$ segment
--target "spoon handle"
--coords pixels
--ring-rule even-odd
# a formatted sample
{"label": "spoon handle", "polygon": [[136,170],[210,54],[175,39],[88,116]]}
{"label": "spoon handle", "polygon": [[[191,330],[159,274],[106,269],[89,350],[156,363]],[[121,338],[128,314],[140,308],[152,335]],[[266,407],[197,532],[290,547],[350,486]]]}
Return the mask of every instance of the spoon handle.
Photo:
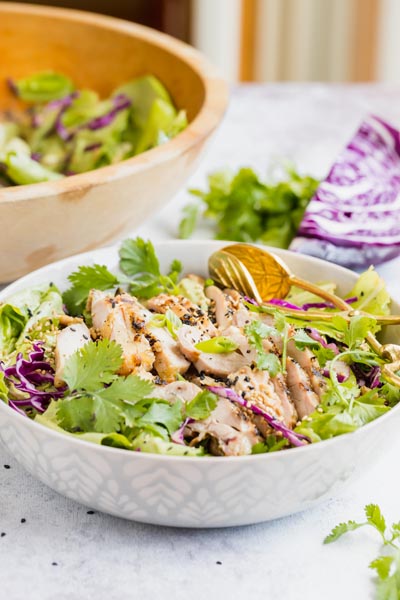
{"label": "spoon handle", "polygon": [[291,285],[295,286],[312,293],[318,296],[331,303],[338,308],[347,312],[352,309],[347,302],[341,298],[322,289],[316,285],[292,275],[291,274],[290,279]]}

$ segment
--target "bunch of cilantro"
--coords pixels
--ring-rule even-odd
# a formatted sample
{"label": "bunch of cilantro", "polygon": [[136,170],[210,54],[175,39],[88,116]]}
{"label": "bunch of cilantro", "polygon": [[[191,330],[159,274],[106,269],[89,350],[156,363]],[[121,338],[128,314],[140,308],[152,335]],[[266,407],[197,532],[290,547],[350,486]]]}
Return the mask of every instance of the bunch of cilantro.
{"label": "bunch of cilantro", "polygon": [[374,504],[368,504],[364,509],[366,520],[362,522],[356,522],[352,520],[345,523],[341,523],[335,527],[329,535],[325,538],[324,543],[327,544],[334,542],[346,533],[360,528],[365,526],[369,526],[373,528],[380,534],[383,548],[382,554],[380,555],[370,563],[369,567],[375,571],[377,579],[376,584],[376,600],[398,600],[400,596],[400,522],[394,523],[388,528],[386,521],[378,505]]}
{"label": "bunch of cilantro", "polygon": [[225,171],[218,171],[208,176],[209,191],[193,189],[189,192],[201,201],[196,204],[188,204],[183,211],[183,217],[179,226],[179,234],[181,238],[189,238],[195,229],[201,214],[204,218],[215,222],[215,239],[232,240],[243,242],[259,242],[276,247],[287,248],[298,230],[306,208],[320,182],[310,176],[302,176],[291,167],[286,167],[283,181],[268,184],[263,182],[251,168],[242,168],[235,174]]}

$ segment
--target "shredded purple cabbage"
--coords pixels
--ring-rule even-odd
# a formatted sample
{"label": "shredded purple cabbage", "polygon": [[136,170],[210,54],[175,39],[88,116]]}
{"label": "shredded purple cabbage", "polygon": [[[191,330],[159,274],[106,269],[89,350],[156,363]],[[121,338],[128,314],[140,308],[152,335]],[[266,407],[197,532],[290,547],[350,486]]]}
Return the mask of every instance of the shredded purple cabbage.
{"label": "shredded purple cabbage", "polygon": [[[9,399],[9,405],[20,413],[25,414],[22,408],[32,408],[39,412],[44,412],[52,399],[62,397],[66,389],[55,388],[54,383],[54,371],[50,364],[44,360],[44,350],[42,346],[42,342],[33,343],[33,350],[28,354],[28,359],[24,359],[20,352],[17,356],[15,365],[7,367],[0,361],[0,371],[4,373],[5,379],[21,392],[27,394],[27,397],[23,399]],[[42,385],[50,386],[44,390],[37,387]]]}
{"label": "shredded purple cabbage", "polygon": [[301,446],[305,445],[311,441],[307,436],[295,432],[290,429],[282,422],[275,417],[264,411],[257,406],[247,401],[231,389],[217,386],[207,386],[208,390],[221,397],[226,398],[232,402],[234,402],[250,410],[255,414],[263,417],[273,429],[279,432],[294,446]]}
{"label": "shredded purple cabbage", "polygon": [[[316,309],[331,308],[337,308],[335,305],[329,302],[315,302],[313,303],[307,303],[302,306],[302,310]],[[351,304],[358,301],[358,298],[359,297],[355,296],[347,299],[345,299],[346,303]]]}
{"label": "shredded purple cabbage", "polygon": [[250,304],[254,305],[255,306],[259,306],[258,302],[256,300],[245,295],[244,297],[243,295],[244,300]]}
{"label": "shredded purple cabbage", "polygon": [[104,115],[96,118],[91,121],[87,125],[87,127],[92,130],[96,130],[110,125],[119,112],[128,108],[131,106],[131,101],[128,97],[123,94],[119,94],[113,98],[114,106],[111,111]]}
{"label": "shredded purple cabbage", "polygon": [[382,385],[380,380],[381,374],[381,370],[379,366],[370,366],[354,363],[350,366],[357,380],[358,385],[363,386],[369,387],[371,390]]}
{"label": "shredded purple cabbage", "polygon": [[276,298],[273,298],[268,301],[269,305],[270,304],[294,310],[301,310],[301,307],[300,307],[285,300]]}
{"label": "shredded purple cabbage", "polygon": [[[332,308],[336,308],[336,306],[329,302],[320,302],[306,303],[301,306],[296,305],[287,301],[283,299],[275,298],[271,298],[267,303],[293,310],[302,310],[306,311],[313,308],[317,309]],[[248,297],[244,295],[244,298],[247,302],[259,307],[259,305],[255,300]],[[357,301],[358,301],[358,297],[355,296],[345,300],[349,305]]]}
{"label": "shredded purple cabbage", "polygon": [[307,327],[308,328],[305,328],[306,333],[313,339],[318,342],[325,348],[331,349],[334,353],[339,355],[340,351],[338,347],[334,342],[328,343],[315,328],[311,328]]}
{"label": "shredded purple cabbage", "polygon": [[44,105],[40,113],[34,112],[32,114],[32,126],[36,128],[40,127],[43,123],[46,112],[47,113],[50,111],[58,111],[55,127],[57,131],[58,126],[62,127],[61,121],[61,117],[65,110],[71,105],[73,100],[79,95],[78,92],[74,92],[62,98],[57,100],[51,101]]}
{"label": "shredded purple cabbage", "polygon": [[[338,382],[343,383],[349,379],[350,375],[350,368],[348,364],[341,361],[336,362],[335,374]],[[324,368],[322,372],[323,376],[330,378],[330,372],[328,368]]]}
{"label": "shredded purple cabbage", "polygon": [[186,426],[190,423],[194,422],[194,419],[190,418],[186,418],[183,422],[179,429],[174,432],[171,436],[171,440],[175,443],[182,445],[185,445],[184,438],[184,430]]}

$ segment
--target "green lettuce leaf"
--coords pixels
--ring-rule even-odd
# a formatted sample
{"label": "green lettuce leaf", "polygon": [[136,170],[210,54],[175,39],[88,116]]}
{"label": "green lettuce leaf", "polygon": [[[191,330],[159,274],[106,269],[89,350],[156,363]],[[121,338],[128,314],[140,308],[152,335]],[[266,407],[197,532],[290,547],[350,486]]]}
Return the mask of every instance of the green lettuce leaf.
{"label": "green lettuce leaf", "polygon": [[40,103],[47,102],[60,99],[69,94],[74,90],[74,86],[71,80],[64,75],[51,71],[45,71],[30,76],[26,78],[15,81],[13,84],[16,90],[18,97],[27,102]]}
{"label": "green lettuce leaf", "polygon": [[385,282],[372,267],[360,275],[355,285],[348,295],[348,297],[358,296],[358,301],[351,305],[353,309],[358,309],[376,315],[389,315],[391,299],[389,293],[386,288]]}
{"label": "green lettuce leaf", "polygon": [[205,453],[203,447],[195,448],[182,445],[166,441],[159,437],[142,431],[133,441],[132,444],[133,449],[140,452],[180,456],[204,456]]}

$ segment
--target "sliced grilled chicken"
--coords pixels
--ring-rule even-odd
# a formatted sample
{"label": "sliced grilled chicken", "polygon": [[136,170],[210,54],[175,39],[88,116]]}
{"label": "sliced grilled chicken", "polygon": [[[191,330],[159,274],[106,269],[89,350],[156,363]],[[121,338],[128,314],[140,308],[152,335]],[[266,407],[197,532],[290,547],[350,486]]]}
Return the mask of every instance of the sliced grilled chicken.
{"label": "sliced grilled chicken", "polygon": [[81,348],[91,340],[90,331],[84,322],[79,322],[68,326],[58,332],[57,335],[55,353],[55,362],[56,368],[54,381],[56,386],[61,386],[63,383],[63,374],[66,362],[74,353]]}
{"label": "sliced grilled chicken", "polygon": [[226,377],[232,373],[247,365],[248,360],[240,354],[236,352],[232,352],[230,353],[221,354],[207,353],[201,353],[200,356],[194,365],[199,373],[211,374],[217,377]]}
{"label": "sliced grilled chicken", "polygon": [[189,402],[192,400],[202,391],[201,388],[193,383],[186,381],[176,381],[165,385],[157,386],[156,391],[152,392],[152,396],[166,400],[172,403],[178,398],[185,402]]}
{"label": "sliced grilled chicken", "polygon": [[279,419],[284,421],[284,412],[280,398],[276,392],[274,385],[267,371],[253,370],[247,366],[231,374],[227,379],[229,387],[233,389],[240,395],[248,401],[260,407]]}
{"label": "sliced grilled chicken", "polygon": [[287,382],[291,395],[299,417],[301,419],[310,414],[315,410],[319,403],[319,397],[312,388],[310,380],[306,372],[295,359],[288,357],[286,365],[287,369]]}
{"label": "sliced grilled chicken", "polygon": [[189,361],[193,362],[197,361],[200,356],[201,352],[194,346],[199,342],[207,338],[203,331],[196,327],[187,325],[182,325],[177,332],[178,344],[181,352]]}
{"label": "sliced grilled chicken", "polygon": [[180,318],[184,324],[195,326],[206,332],[208,335],[212,336],[216,335],[216,329],[209,317],[201,308],[182,295],[178,295],[174,296],[166,294],[161,294],[150,299],[147,303],[147,307],[151,310],[155,312],[164,314],[169,309]]}
{"label": "sliced grilled chicken", "polygon": [[297,361],[301,367],[305,370],[310,380],[311,385],[316,394],[320,397],[325,392],[327,387],[326,380],[323,375],[316,356],[312,352],[309,348],[305,348],[301,350],[296,347],[294,340],[290,340],[288,343],[288,355]]}
{"label": "sliced grilled chicken", "polygon": [[150,342],[153,351],[155,355],[154,367],[161,378],[168,382],[175,381],[177,374],[184,374],[190,366],[190,362],[181,354],[178,343],[167,329],[163,327],[153,327],[149,324],[146,328],[146,334]]}
{"label": "sliced grilled chicken", "polygon": [[120,374],[125,375],[134,372],[151,370],[156,359],[148,341],[142,332],[148,317],[144,308],[136,299],[128,294],[124,294],[113,297],[97,290],[92,290],[88,300],[88,309],[91,311],[94,335],[114,341],[121,345],[123,353],[123,363],[119,371]]}
{"label": "sliced grilled chicken", "polygon": [[185,429],[185,436],[196,435],[191,444],[197,443],[206,438],[210,438],[210,442],[209,449],[212,454],[217,455],[234,456],[251,454],[252,446],[261,440],[261,436],[258,433],[254,424],[245,410],[226,399],[220,398],[216,407],[208,419],[201,421],[196,421],[188,425]]}
{"label": "sliced grilled chicken", "polygon": [[284,418],[284,422],[288,427],[292,428],[296,423],[298,419],[298,415],[293,401],[292,396],[288,387],[286,379],[282,373],[278,373],[275,377],[271,379],[276,393],[280,400],[282,406]]}
{"label": "sliced grilled chicken", "polygon": [[213,309],[218,327],[222,330],[226,329],[232,325],[243,327],[251,322],[251,314],[243,303],[243,300],[240,294],[235,290],[222,290],[215,286],[208,286],[205,291],[206,296],[213,302]]}

